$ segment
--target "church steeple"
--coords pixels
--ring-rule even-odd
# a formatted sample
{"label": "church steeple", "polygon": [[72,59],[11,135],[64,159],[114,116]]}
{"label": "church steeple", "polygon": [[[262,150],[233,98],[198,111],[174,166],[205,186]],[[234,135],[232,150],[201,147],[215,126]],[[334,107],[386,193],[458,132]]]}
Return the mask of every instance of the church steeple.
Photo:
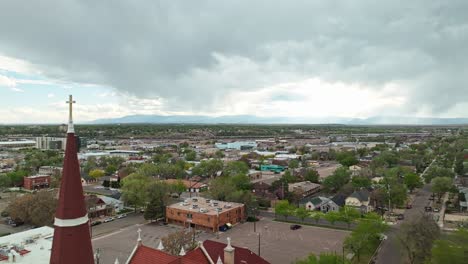
{"label": "church steeple", "polygon": [[77,153],[77,149],[72,117],[72,105],[74,102],[70,94],[69,102],[69,119],[67,135],[67,140],[59,195],[59,199],[54,222],[54,234],[50,262],[52,264],[89,264],[94,263],[91,241],[88,217],[84,199]]}

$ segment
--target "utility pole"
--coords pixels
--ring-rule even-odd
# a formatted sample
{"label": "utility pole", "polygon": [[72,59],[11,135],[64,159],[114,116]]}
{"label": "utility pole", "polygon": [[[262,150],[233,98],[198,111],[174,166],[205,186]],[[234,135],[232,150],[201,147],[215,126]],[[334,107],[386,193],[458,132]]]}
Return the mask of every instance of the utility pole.
{"label": "utility pole", "polygon": [[258,235],[258,256],[261,256],[261,232],[259,232]]}

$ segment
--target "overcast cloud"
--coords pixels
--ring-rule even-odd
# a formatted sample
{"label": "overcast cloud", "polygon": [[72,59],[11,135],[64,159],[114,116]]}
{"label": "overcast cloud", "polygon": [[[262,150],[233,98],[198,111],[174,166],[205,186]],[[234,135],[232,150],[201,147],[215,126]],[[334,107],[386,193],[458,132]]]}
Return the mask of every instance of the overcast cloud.
{"label": "overcast cloud", "polygon": [[[351,87],[349,93],[364,89],[380,98],[387,96],[399,114],[421,113],[438,116],[457,108],[455,114],[467,116],[460,105],[468,104],[468,89],[465,82],[468,71],[468,0],[438,1],[363,1],[310,1],[240,1],[160,1],[148,0],[96,1],[92,0],[32,1],[5,0],[0,2],[0,54],[32,63],[35,69],[49,78],[77,83],[89,83],[115,88],[120,93],[161,101],[167,111],[221,111],[226,103],[236,101],[233,96],[260,94],[271,98],[271,102],[294,101],[300,102],[305,89],[318,93],[330,86]],[[300,86],[298,94],[282,95],[283,89],[271,89],[269,96],[261,91],[285,83]],[[308,83],[328,83],[327,85],[304,87]],[[262,102],[268,106],[269,102],[263,98]],[[4,78],[0,82],[12,83]]]}

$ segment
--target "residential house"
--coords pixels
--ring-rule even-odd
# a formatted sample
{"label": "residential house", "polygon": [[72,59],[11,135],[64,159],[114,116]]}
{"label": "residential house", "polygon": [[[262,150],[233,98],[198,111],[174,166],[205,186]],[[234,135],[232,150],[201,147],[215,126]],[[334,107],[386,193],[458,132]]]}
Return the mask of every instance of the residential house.
{"label": "residential house", "polygon": [[346,206],[354,207],[358,209],[362,212],[365,213],[370,212],[372,208],[370,204],[370,195],[369,191],[365,189],[360,189],[362,190],[355,191],[348,197],[346,198],[345,203]]}
{"label": "residential house", "polygon": [[330,199],[326,197],[319,196],[317,197],[313,197],[302,199],[300,202],[300,204],[304,205],[307,210],[312,210],[310,211],[317,210],[321,210],[322,206],[323,205],[329,203]]}
{"label": "residential house", "polygon": [[345,204],[346,198],[346,196],[339,194],[337,194],[327,202],[321,205],[321,211],[325,213],[332,211],[338,212]]}

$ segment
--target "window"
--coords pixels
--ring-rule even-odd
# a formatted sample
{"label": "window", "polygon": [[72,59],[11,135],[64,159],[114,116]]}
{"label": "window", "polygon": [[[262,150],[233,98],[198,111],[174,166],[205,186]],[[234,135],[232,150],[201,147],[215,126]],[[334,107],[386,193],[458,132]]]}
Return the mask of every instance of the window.
{"label": "window", "polygon": [[192,218],[192,214],[188,213],[187,216],[187,218],[191,219]]}

